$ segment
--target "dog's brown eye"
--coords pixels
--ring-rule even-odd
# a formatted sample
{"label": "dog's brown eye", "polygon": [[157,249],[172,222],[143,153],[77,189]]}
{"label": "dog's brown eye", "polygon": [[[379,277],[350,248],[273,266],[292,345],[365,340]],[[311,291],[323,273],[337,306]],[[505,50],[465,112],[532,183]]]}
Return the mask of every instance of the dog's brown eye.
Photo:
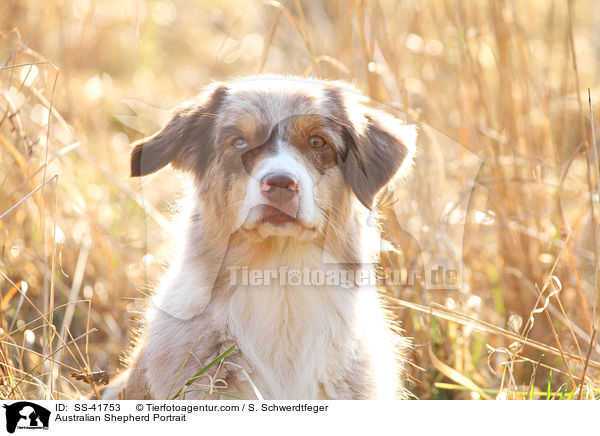
{"label": "dog's brown eye", "polygon": [[310,146],[314,148],[321,148],[326,144],[325,140],[321,137],[317,135],[314,135],[310,137],[309,142]]}
{"label": "dog's brown eye", "polygon": [[241,137],[237,137],[239,138],[235,138],[232,142],[232,145],[234,148],[241,149],[245,148],[248,145],[245,139]]}

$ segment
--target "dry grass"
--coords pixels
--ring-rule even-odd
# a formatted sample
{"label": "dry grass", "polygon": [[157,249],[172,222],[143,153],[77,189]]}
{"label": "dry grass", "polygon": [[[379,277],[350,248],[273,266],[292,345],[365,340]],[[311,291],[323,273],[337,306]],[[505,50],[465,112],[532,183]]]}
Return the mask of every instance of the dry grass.
{"label": "dry grass", "polygon": [[128,344],[127,328],[145,292],[159,275],[165,258],[169,207],[180,182],[166,171],[143,181],[128,180],[128,143],[157,128],[165,109],[190,96],[211,80],[264,72],[313,75],[353,81],[390,110],[421,122],[420,154],[412,179],[384,204],[387,238],[397,249],[382,253],[385,268],[421,270],[433,264],[462,268],[462,287],[448,290],[429,290],[420,285],[387,287],[390,304],[413,343],[410,389],[419,398],[592,398],[600,393],[600,348],[597,343],[600,234],[598,152],[593,120],[598,118],[600,41],[591,37],[600,20],[591,1],[556,0],[467,2],[452,0],[422,2],[381,0],[312,2],[154,1],[99,1],[27,2],[10,0],[0,5],[0,198],[0,398],[69,398],[92,392],[92,387],[71,377],[71,372],[117,371],[120,353]]}

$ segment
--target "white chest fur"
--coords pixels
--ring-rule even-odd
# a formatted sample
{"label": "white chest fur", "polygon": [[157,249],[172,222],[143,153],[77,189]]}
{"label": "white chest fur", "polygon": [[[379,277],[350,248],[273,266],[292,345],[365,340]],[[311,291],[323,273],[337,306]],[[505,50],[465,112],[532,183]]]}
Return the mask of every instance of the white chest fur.
{"label": "white chest fur", "polygon": [[351,350],[359,348],[351,329],[355,323],[354,290],[307,286],[274,286],[266,287],[236,287],[227,307],[222,308],[227,331],[237,343],[240,351],[253,368],[249,369],[255,378],[254,382],[261,387],[266,398],[316,398],[323,385],[332,380],[335,375],[343,372],[346,357],[354,354]]}
{"label": "white chest fur", "polygon": [[[316,247],[311,250],[295,250],[287,247],[282,256],[267,257],[258,264],[244,264],[248,259],[244,252],[233,250],[225,257],[220,279],[213,289],[203,282],[203,264],[185,266],[184,271],[175,269],[177,280],[166,280],[169,285],[160,289],[155,302],[164,315],[151,322],[149,340],[157,345],[152,349],[171,349],[169,357],[184,362],[186,355],[175,356],[175,350],[190,351],[194,342],[199,352],[192,353],[191,368],[183,372],[192,375],[210,360],[194,359],[206,349],[213,350],[221,343],[236,343],[236,362],[242,366],[265,399],[355,398],[394,397],[397,387],[398,373],[395,344],[373,283],[357,287],[345,265],[325,262],[322,251]],[[154,386],[171,385],[163,368],[150,363],[149,380]],[[303,274],[300,280],[289,280],[291,271],[321,271],[334,281],[315,282],[315,276]],[[254,399],[254,391],[245,384],[237,390],[244,398]],[[263,281],[243,277],[245,272],[259,271]],[[179,332],[176,340],[164,333],[175,329]],[[156,397],[165,397],[165,392],[155,392]],[[231,275],[231,264],[236,273]],[[181,328],[182,319],[186,328]]]}

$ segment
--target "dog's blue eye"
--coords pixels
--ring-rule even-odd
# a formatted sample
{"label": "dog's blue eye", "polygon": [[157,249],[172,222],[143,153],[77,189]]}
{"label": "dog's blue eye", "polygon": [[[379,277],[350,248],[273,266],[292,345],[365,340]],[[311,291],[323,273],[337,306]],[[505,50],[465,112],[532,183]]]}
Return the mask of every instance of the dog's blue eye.
{"label": "dog's blue eye", "polygon": [[238,149],[242,149],[246,147],[248,144],[244,138],[240,137],[236,138],[232,141],[232,146]]}

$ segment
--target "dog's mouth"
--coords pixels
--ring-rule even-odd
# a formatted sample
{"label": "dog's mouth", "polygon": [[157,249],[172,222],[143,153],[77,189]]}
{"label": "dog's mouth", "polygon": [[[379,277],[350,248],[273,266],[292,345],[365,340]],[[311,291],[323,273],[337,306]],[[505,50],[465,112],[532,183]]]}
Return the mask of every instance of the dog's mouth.
{"label": "dog's mouth", "polygon": [[316,226],[308,222],[299,216],[293,216],[275,206],[262,204],[251,209],[242,226],[245,231],[252,232],[257,232],[262,235],[293,235],[299,232],[303,232],[307,231],[311,233],[316,230]]}
{"label": "dog's mouth", "polygon": [[300,222],[297,218],[290,215],[275,207],[268,205],[260,205],[260,213],[261,217],[259,221],[261,223],[267,223],[276,226],[282,226],[288,223],[294,223],[298,224]]}

